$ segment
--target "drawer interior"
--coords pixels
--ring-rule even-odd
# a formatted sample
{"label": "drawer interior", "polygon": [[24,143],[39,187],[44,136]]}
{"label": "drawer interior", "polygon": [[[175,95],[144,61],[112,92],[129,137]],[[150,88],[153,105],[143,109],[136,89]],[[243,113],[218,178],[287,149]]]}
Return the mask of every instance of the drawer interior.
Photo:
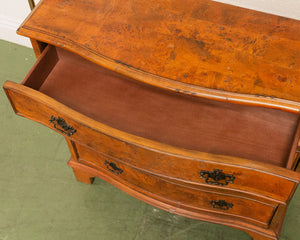
{"label": "drawer interior", "polygon": [[286,166],[298,123],[298,115],[278,110],[259,107],[241,105],[215,101],[168,91],[147,85],[99,66],[75,54],[59,48],[49,46],[22,83],[51,97],[71,108],[85,115],[109,126],[139,136],[178,147],[192,150],[239,157],[274,164],[280,166]]}

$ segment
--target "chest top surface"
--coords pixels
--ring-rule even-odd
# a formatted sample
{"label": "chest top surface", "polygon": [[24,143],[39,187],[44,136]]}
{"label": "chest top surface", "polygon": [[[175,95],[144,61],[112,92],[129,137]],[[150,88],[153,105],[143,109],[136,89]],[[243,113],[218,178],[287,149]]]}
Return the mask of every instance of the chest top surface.
{"label": "chest top surface", "polygon": [[206,0],[169,1],[165,0],[157,1],[153,0],[143,1],[79,0],[75,1],[63,0],[42,0],[36,8],[18,30],[19,34],[55,45],[76,53],[100,65],[142,81],[158,86],[195,95],[204,89],[216,90],[220,98],[229,99],[227,93],[250,94],[254,96],[259,96],[284,99],[300,102],[300,21],[277,16]]}

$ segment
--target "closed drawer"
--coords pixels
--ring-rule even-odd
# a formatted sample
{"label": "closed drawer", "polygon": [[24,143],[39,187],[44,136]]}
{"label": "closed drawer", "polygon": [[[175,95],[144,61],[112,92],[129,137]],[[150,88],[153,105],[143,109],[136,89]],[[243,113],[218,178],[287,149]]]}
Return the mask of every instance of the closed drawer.
{"label": "closed drawer", "polygon": [[[117,98],[106,101],[104,96],[100,102],[91,100],[96,99],[98,95],[107,95],[105,86],[111,84],[113,88],[121,88],[114,80],[120,77],[101,69],[89,62],[71,54],[53,47],[48,47],[41,56],[21,85],[9,82],[3,85],[16,113],[41,123],[72,139],[97,151],[143,170],[151,172],[161,176],[198,186],[205,185],[215,188],[224,188],[236,191],[243,191],[250,194],[263,196],[275,199],[282,202],[288,201],[294,191],[300,177],[293,172],[273,165],[262,163],[258,160],[254,161],[202,152],[194,150],[186,150],[177,141],[180,147],[173,146],[165,143],[171,143],[171,135],[166,138],[167,132],[161,133],[156,130],[136,128],[142,130],[139,134],[141,137],[118,130],[132,126],[134,130],[136,121],[131,122],[123,108],[134,113],[135,105],[122,105],[122,98],[112,104]],[[276,117],[285,125],[283,133],[286,131],[284,148],[288,148],[289,141],[295,126],[294,115],[291,115],[290,122],[286,120],[290,115],[275,112]],[[146,139],[148,132],[157,132],[162,142]],[[136,96],[133,90],[128,92],[130,100]],[[118,118],[123,115],[123,121],[114,122],[115,118]],[[166,100],[181,98],[177,95],[173,95]],[[191,146],[192,142],[186,137],[187,143],[186,147]],[[145,115],[141,114],[139,122],[143,123]],[[156,92],[156,94],[168,95],[170,93]],[[269,112],[269,117],[274,119],[273,112]],[[143,89],[145,95],[153,96]],[[88,91],[82,86],[89,85]],[[228,114],[233,112],[230,105]],[[278,160],[274,165],[283,163]],[[248,146],[241,143],[243,149]],[[189,130],[185,130],[187,134],[191,134]],[[217,104],[216,108],[220,110],[220,106]],[[90,80],[97,77],[97,81]],[[124,82],[131,82],[129,78]],[[122,113],[112,115],[118,111]],[[211,177],[217,174],[217,178]],[[230,141],[229,146],[234,143]],[[92,98],[87,97],[93,94]],[[105,117],[108,113],[109,118]]]}
{"label": "closed drawer", "polygon": [[[180,181],[195,187],[200,186],[205,186],[222,190],[228,190],[253,194],[253,197],[259,196],[271,198],[283,202],[288,200],[291,196],[295,189],[296,183],[285,176],[275,175],[271,170],[275,170],[270,167],[270,171],[258,170],[258,165],[247,160],[239,165],[234,165],[234,159],[215,155],[211,158],[209,154],[194,155],[195,158],[177,155],[143,147],[119,140],[115,138],[105,135],[101,135],[101,137],[97,138],[94,143],[90,143],[89,146],[104,154],[115,158],[122,162],[127,163],[140,169],[149,172],[168,178],[173,181]],[[85,152],[81,150],[81,154],[85,157]],[[296,173],[286,170],[292,175]],[[217,172],[217,176],[213,176]],[[240,165],[245,164],[245,166]]]}
{"label": "closed drawer", "polygon": [[254,201],[250,199],[243,198],[228,194],[223,194],[203,189],[188,188],[185,186],[167,181],[157,176],[153,175],[148,172],[142,171],[128,165],[120,162],[116,159],[96,152],[83,146],[77,145],[78,162],[96,169],[110,175],[119,181],[124,181],[123,183],[136,190],[144,192],[147,195],[160,201],[170,203],[175,207],[197,211],[204,211],[222,215],[231,218],[237,218],[247,222],[254,223],[264,227],[267,227],[276,209],[277,205],[268,204],[258,201]]}

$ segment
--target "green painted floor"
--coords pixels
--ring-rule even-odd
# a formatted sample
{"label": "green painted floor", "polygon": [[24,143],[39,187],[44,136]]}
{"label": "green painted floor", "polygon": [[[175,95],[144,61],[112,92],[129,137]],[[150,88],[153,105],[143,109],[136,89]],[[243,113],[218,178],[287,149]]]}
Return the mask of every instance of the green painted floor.
{"label": "green painted floor", "polygon": [[[64,138],[53,131],[37,123],[15,115],[3,90],[0,90],[0,226],[0,240],[140,240],[246,240],[251,238],[241,231],[222,226],[189,219],[175,215],[153,207],[131,197],[100,179],[96,179],[93,185],[87,185],[76,181],[71,170],[66,164],[70,156]],[[32,50],[21,46],[0,40],[0,82],[2,86],[5,80],[9,80],[20,83],[34,62],[35,58]],[[298,190],[289,207],[280,240],[300,240],[300,191]]]}

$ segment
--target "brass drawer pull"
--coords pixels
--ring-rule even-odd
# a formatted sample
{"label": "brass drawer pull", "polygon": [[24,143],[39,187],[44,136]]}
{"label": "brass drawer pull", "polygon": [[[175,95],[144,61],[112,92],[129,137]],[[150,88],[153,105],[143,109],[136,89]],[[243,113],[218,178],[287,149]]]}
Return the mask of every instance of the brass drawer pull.
{"label": "brass drawer pull", "polygon": [[[68,136],[69,136],[73,135],[76,131],[73,127],[67,124],[63,118],[59,117],[57,118],[52,115],[50,120],[48,121],[51,123],[52,123],[54,128],[60,132]],[[59,129],[57,126],[57,124],[60,127]]]}
{"label": "brass drawer pull", "polygon": [[117,167],[117,165],[115,163],[107,161],[106,159],[105,161],[105,165],[108,170],[113,173],[118,175],[122,173],[123,171],[121,168]]}
{"label": "brass drawer pull", "polygon": [[233,175],[223,173],[223,171],[218,169],[214,169],[213,171],[209,171],[201,170],[200,174],[200,178],[202,178],[206,179],[206,183],[215,185],[219,185],[224,186],[229,184],[227,183],[233,183],[235,178]]}
{"label": "brass drawer pull", "polygon": [[228,210],[232,208],[233,206],[233,204],[232,203],[228,203],[224,200],[220,200],[216,201],[212,200],[211,199],[210,204],[213,208],[224,210]]}

